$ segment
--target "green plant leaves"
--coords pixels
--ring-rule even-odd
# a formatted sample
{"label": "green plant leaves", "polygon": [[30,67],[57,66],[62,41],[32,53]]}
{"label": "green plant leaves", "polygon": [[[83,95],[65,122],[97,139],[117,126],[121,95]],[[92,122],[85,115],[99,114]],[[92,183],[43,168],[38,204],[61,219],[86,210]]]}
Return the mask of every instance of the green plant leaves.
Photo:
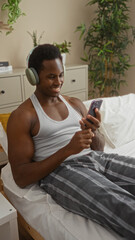
{"label": "green plant leaves", "polygon": [[81,25],[77,27],[75,32],[80,31],[81,32],[79,40],[80,39],[81,39],[84,34],[86,30],[86,28],[85,24],[81,24]]}
{"label": "green plant leaves", "polygon": [[3,3],[2,7],[1,5],[1,10],[3,11],[7,10],[8,12],[8,17],[7,24],[10,25],[9,31],[5,34],[8,34],[13,31],[13,26],[12,26],[20,16],[24,16],[26,14],[24,13],[23,13],[19,7],[19,5],[21,1],[22,0],[8,0],[8,3]]}
{"label": "green plant leaves", "polygon": [[27,32],[30,36],[32,39],[33,43],[33,47],[35,47],[39,45],[42,37],[43,37],[44,31],[40,34],[39,38],[38,38],[36,29],[35,32],[34,30],[31,34],[28,30]]}
{"label": "green plant leaves", "polygon": [[54,42],[54,45],[59,48],[60,52],[63,53],[69,53],[70,51],[71,46],[71,42],[67,42],[65,39],[63,42],[59,44],[59,43]]}

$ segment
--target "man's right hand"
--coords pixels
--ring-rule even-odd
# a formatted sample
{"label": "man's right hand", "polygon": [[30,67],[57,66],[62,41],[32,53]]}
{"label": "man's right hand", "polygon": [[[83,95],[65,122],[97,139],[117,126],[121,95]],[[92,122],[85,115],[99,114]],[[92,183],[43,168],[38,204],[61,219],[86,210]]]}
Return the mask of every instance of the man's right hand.
{"label": "man's right hand", "polygon": [[81,152],[81,151],[85,149],[90,148],[90,144],[92,143],[92,138],[94,137],[94,133],[90,130],[92,129],[86,129],[76,132],[67,146],[69,151],[71,151],[72,154],[76,154]]}

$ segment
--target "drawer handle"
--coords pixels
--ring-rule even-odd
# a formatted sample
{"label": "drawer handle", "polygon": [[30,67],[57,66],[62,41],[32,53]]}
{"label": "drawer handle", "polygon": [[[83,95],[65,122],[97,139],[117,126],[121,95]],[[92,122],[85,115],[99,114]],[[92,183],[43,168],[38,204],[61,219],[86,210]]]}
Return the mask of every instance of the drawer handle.
{"label": "drawer handle", "polygon": [[3,90],[1,90],[0,93],[3,94],[6,92]]}
{"label": "drawer handle", "polygon": [[72,79],[71,82],[76,82],[76,79]]}

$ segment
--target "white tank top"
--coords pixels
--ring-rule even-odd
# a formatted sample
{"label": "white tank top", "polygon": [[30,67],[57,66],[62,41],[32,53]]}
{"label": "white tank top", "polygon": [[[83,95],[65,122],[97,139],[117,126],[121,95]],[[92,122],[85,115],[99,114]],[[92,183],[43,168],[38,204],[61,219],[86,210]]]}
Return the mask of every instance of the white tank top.
{"label": "white tank top", "polygon": [[[79,121],[82,117],[60,94],[59,98],[64,102],[68,110],[68,117],[65,119],[61,121],[57,121],[50,118],[44,111],[37,98],[35,94],[33,94],[30,98],[34,107],[36,112],[39,119],[39,125],[40,123],[39,132],[33,138],[34,143],[35,151],[33,159],[35,161],[40,161],[45,159],[50,156],[57,151],[68,144],[75,133],[76,132],[81,130],[80,126]],[[81,152],[81,153],[74,155],[71,156],[67,159],[80,155],[87,154],[92,150],[90,149],[86,149]]]}

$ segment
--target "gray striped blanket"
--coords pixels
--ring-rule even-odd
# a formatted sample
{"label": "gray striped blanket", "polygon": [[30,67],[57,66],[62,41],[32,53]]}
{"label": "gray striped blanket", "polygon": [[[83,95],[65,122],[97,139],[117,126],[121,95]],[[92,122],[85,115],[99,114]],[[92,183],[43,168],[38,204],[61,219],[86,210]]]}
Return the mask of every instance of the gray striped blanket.
{"label": "gray striped blanket", "polygon": [[135,240],[135,159],[130,157],[120,156],[117,154],[109,154],[97,151],[92,151],[89,155],[85,155],[80,157],[65,161],[56,169],[46,177],[40,181],[40,187],[50,194],[55,201],[64,208],[72,212],[94,221],[107,228],[112,229],[120,235],[130,240]]}

